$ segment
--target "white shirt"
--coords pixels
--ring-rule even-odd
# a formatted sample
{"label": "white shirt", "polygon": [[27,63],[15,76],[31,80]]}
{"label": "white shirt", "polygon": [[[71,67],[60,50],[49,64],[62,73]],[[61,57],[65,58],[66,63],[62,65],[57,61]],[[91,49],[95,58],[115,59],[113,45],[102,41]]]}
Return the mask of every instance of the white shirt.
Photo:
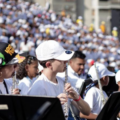
{"label": "white shirt", "polygon": [[64,83],[61,79],[57,77],[57,82],[59,83],[54,83],[49,80],[43,73],[41,76],[40,75],[36,81],[35,81],[30,90],[28,93],[28,95],[32,95],[47,96],[51,96],[56,97],[60,94],[63,93],[64,87]]}
{"label": "white shirt", "polygon": [[[85,80],[82,74],[80,77],[76,72],[75,74],[74,70],[70,67],[72,66],[68,66],[67,70],[68,74],[68,83],[72,84],[70,85],[77,89],[77,90],[79,93],[82,88],[83,84]],[[64,82],[65,80],[65,72],[61,73],[58,73],[57,76],[59,76]]]}
{"label": "white shirt", "polygon": [[[91,111],[93,114],[97,114],[98,115],[103,107],[102,98],[101,100],[102,96],[101,98],[101,93],[100,89],[97,88],[97,87],[94,87],[90,88],[90,89],[87,93],[84,100],[88,103],[91,109]],[[107,100],[108,97],[106,93],[103,91],[104,98]]]}
{"label": "white shirt", "polygon": [[[34,83],[28,93],[28,95],[31,95],[44,96],[56,97],[60,94],[63,93],[64,89],[64,81],[62,81],[58,76],[57,78],[57,82],[59,83],[54,83],[47,78],[43,73],[40,77],[39,75],[39,77]],[[68,106],[69,105],[71,101],[69,98]],[[64,108],[64,105],[63,106]]]}
{"label": "white shirt", "polygon": [[[12,87],[12,81],[8,79],[6,80],[5,81],[9,95],[11,93]],[[7,94],[7,92],[4,84],[2,83],[4,82],[0,82],[0,92],[1,90],[0,94]]]}
{"label": "white shirt", "polygon": [[36,77],[31,80],[29,77],[25,77],[21,80],[20,81],[18,87],[21,91],[20,92],[21,95],[27,95],[28,92],[34,82],[35,82],[36,78]]}
{"label": "white shirt", "polygon": [[29,51],[31,47],[31,43],[29,42],[28,41],[26,45],[24,42],[21,42],[20,44],[20,48],[21,48],[20,52],[25,52]]}
{"label": "white shirt", "polygon": [[8,43],[8,39],[9,40],[7,36],[0,36],[0,42]]}

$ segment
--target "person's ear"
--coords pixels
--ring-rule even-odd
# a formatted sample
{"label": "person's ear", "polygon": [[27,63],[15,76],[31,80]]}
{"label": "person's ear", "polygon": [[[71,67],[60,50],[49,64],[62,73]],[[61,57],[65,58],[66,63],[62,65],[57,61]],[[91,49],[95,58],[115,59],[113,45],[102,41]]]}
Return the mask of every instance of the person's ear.
{"label": "person's ear", "polygon": [[105,79],[105,75],[104,77],[100,78],[100,80],[104,80]]}
{"label": "person's ear", "polygon": [[105,76],[102,78],[105,79],[107,77]]}
{"label": "person's ear", "polygon": [[102,84],[104,80],[103,76],[101,79],[100,77],[100,81]]}
{"label": "person's ear", "polygon": [[26,65],[25,68],[26,71],[28,71],[28,65]]}
{"label": "person's ear", "polygon": [[51,62],[47,61],[49,62],[46,62],[46,66],[47,68],[51,67]]}
{"label": "person's ear", "polygon": [[103,81],[107,80],[106,79],[106,76],[105,76],[100,79]]}
{"label": "person's ear", "polygon": [[119,80],[117,84],[118,84],[119,87],[120,85],[120,81]]}
{"label": "person's ear", "polygon": [[74,60],[76,59],[73,59],[69,60],[69,65],[74,66]]}

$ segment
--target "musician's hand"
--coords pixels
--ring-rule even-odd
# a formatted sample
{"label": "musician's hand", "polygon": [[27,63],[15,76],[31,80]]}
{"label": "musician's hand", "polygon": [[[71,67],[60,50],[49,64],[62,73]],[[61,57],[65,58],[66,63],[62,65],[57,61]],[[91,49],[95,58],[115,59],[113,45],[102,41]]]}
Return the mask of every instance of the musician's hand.
{"label": "musician's hand", "polygon": [[20,90],[16,88],[17,89],[13,89],[12,94],[20,94]]}
{"label": "musician's hand", "polygon": [[57,96],[61,102],[62,105],[68,101],[68,98],[66,94],[65,93],[61,93],[61,94]]}
{"label": "musician's hand", "polygon": [[65,86],[65,90],[68,94],[68,98],[74,99],[78,99],[79,97],[79,96],[72,86],[71,87],[70,83],[66,83]]}
{"label": "musician's hand", "polygon": [[120,117],[120,111],[117,116],[119,119]]}

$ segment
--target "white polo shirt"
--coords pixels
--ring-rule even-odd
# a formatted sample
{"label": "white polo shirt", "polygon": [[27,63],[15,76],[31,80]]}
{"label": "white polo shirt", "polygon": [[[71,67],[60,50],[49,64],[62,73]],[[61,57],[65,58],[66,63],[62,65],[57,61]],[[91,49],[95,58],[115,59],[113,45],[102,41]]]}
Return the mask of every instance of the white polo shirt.
{"label": "white polo shirt", "polygon": [[27,95],[28,92],[31,87],[37,78],[36,77],[32,79],[29,78],[29,77],[25,77],[21,80],[20,81],[18,87],[21,91],[20,92],[21,95]]}
{"label": "white polo shirt", "polygon": [[[103,107],[102,96],[101,98],[101,93],[100,89],[96,88],[98,87],[93,87],[91,88],[90,88],[86,95],[84,100],[88,103],[91,109],[91,111],[93,114],[97,114],[98,115]],[[107,100],[108,98],[107,94],[103,91],[104,98]]]}

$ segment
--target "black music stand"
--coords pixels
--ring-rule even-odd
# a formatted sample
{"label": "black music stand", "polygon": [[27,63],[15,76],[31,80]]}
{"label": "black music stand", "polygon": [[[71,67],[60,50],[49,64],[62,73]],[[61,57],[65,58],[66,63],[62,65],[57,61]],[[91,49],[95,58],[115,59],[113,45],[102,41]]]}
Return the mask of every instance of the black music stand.
{"label": "black music stand", "polygon": [[120,109],[120,92],[114,92],[109,98],[107,102],[101,111],[96,120],[116,120],[117,114],[119,113]]}
{"label": "black music stand", "polygon": [[[32,120],[37,116],[38,119],[35,120],[65,120],[63,112],[62,107],[58,98],[52,97],[45,97],[29,96],[23,96],[7,95],[0,95],[0,120]],[[50,103],[42,113],[41,111],[42,115],[38,114],[38,110],[42,110],[44,106],[48,102]],[[8,109],[1,109],[3,105],[4,105],[5,108],[5,105],[8,106]]]}

